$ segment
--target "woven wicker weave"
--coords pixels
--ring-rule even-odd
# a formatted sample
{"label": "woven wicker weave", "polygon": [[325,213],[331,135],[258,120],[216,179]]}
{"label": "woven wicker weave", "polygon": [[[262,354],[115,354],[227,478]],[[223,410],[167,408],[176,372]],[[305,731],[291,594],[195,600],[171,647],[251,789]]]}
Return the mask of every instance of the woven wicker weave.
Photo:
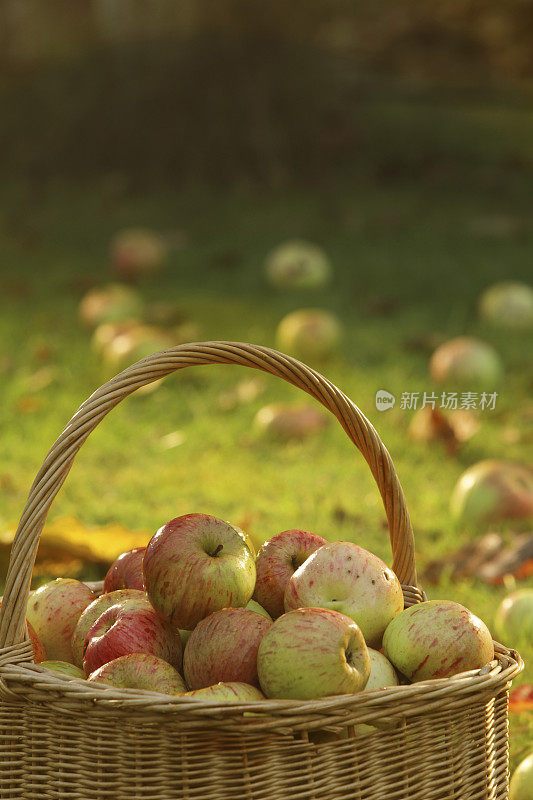
{"label": "woven wicker weave", "polygon": [[272,701],[222,705],[135,690],[118,690],[63,677],[32,664],[32,649],[26,637],[25,618],[31,575],[40,535],[51,503],[65,480],[79,447],[108,412],[134,390],[186,366],[213,364],[245,365],[278,376],[313,396],[335,415],[347,434],[366,459],[379,488],[388,517],[394,569],[403,586],[406,607],[425,598],[416,583],[413,533],[403,493],[390,457],[370,422],[343,393],[318,373],[295,360],[267,348],[241,343],[212,342],[178,346],[140,361],[101,387],[80,407],[49,452],[33,484],[13,544],[0,620],[0,798],[103,800],[304,800],[499,800],[507,797],[508,775],[507,695],[511,679],[523,668],[519,655],[496,644],[496,660],[484,668],[445,679],[314,701]]}

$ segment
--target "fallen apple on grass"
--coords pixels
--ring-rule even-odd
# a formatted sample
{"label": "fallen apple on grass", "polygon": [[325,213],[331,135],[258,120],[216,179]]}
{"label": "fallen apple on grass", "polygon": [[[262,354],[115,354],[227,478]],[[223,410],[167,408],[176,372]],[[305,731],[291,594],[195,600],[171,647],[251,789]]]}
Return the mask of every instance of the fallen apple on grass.
{"label": "fallen apple on grass", "polygon": [[87,678],[83,670],[68,662],[59,660],[52,660],[48,661],[46,660],[41,662],[40,666],[63,675],[70,677],[83,679]]}
{"label": "fallen apple on grass", "polygon": [[302,404],[274,403],[263,407],[257,413],[255,420],[255,427],[268,437],[282,441],[301,440],[322,431],[328,426],[330,421],[325,413],[314,407]]}
{"label": "fallen apple on grass", "polygon": [[327,540],[311,532],[298,529],[290,529],[275,535],[262,546],[256,559],[256,582],[253,597],[269,614],[273,618],[277,618],[285,612],[284,595],[288,582],[296,570],[320,547],[327,544]]}
{"label": "fallen apple on grass", "polygon": [[452,493],[450,501],[450,508],[452,516],[457,522],[474,524],[505,519],[516,519],[533,517],[533,470],[521,464],[493,459],[488,459],[479,462],[468,469],[461,475]]}
{"label": "fallen apple on grass", "polygon": [[119,657],[133,653],[151,654],[166,661],[178,669],[182,666],[182,648],[180,635],[167,622],[161,619],[146,598],[143,603],[137,599],[124,601],[106,609],[90,628],[85,639],[83,669],[88,676],[104,664]]}
{"label": "fallen apple on grass", "polygon": [[287,583],[284,598],[284,604],[286,612],[297,608],[314,607],[329,608],[348,616],[360,627],[368,646],[379,648],[384,631],[393,618],[403,610],[404,602],[402,588],[395,574],[380,558],[351,542],[334,542],[325,545],[315,551],[296,571]]}
{"label": "fallen apple on grass", "polygon": [[273,624],[262,615],[244,608],[225,608],[211,614],[198,623],[188,639],[183,658],[183,673],[189,689],[194,690],[210,686],[220,682],[241,682],[258,686],[257,665],[257,655],[261,639]]}
{"label": "fallen apple on grass", "polygon": [[79,307],[79,318],[84,325],[91,328],[96,328],[104,323],[115,323],[134,320],[142,317],[144,307],[142,299],[138,292],[131,288],[120,284],[110,284],[108,285],[90,290],[83,298]]}
{"label": "fallen apple on grass", "polygon": [[331,274],[331,266],[328,258],[324,250],[315,244],[301,240],[291,240],[281,244],[270,253],[266,261],[266,276],[270,283],[277,288],[298,289],[316,289],[321,288],[329,281]]}
{"label": "fallen apple on grass", "polygon": [[509,281],[497,283],[487,288],[480,297],[479,306],[480,317],[486,321],[498,327],[521,330],[533,327],[533,290],[529,285],[516,281]]}
{"label": "fallen apple on grass", "polygon": [[86,637],[91,627],[104,612],[109,608],[117,604],[127,600],[138,600],[142,606],[148,598],[145,592],[138,590],[127,589],[103,594],[87,606],[80,616],[72,635],[71,644],[71,659],[74,664],[82,669],[83,665],[84,652]]}
{"label": "fallen apple on grass", "polygon": [[137,281],[142,278],[149,277],[163,270],[167,263],[168,255],[168,249],[165,239],[156,232],[142,228],[134,228],[124,230],[116,234],[111,243],[110,250],[110,261],[112,270],[119,279],[127,281]]}
{"label": "fallen apple on grass", "polygon": [[134,548],[121,554],[110,567],[104,579],[103,588],[104,593],[124,589],[144,590],[142,571],[142,563],[146,547]]}
{"label": "fallen apple on grass", "polygon": [[265,696],[257,687],[241,682],[221,682],[215,685],[195,690],[184,692],[180,697],[206,701],[239,703],[242,702],[252,702],[265,700]]}
{"label": "fallen apple on grass", "polygon": [[138,689],[172,695],[181,695],[187,688],[183,679],[177,670],[166,661],[154,655],[145,653],[132,653],[117,658],[106,663],[88,676],[88,681],[101,683],[118,688]]}
{"label": "fallen apple on grass", "polygon": [[509,788],[509,800],[533,800],[533,752],[523,760],[519,764],[512,776]]}
{"label": "fallen apple on grass", "polygon": [[497,386],[503,377],[503,365],[499,355],[491,345],[472,337],[462,336],[453,339],[439,346],[434,352],[430,361],[430,373],[432,378],[436,383],[467,390],[478,389],[489,391]]}
{"label": "fallen apple on grass", "polygon": [[383,652],[400,673],[413,682],[439,678],[447,678],[462,672],[481,668],[494,658],[494,646],[490,632],[484,622],[463,606],[455,602],[433,600],[416,604],[406,609],[393,619],[387,628],[383,637]]}
{"label": "fallen apple on grass", "polygon": [[494,622],[494,629],[496,637],[500,642],[508,647],[519,648],[521,642],[533,643],[533,588],[524,588],[511,593],[501,602],[496,612]]}
{"label": "fallen apple on grass", "polygon": [[353,620],[343,614],[323,608],[301,608],[284,614],[276,620],[262,638],[259,648],[257,666],[261,689],[268,698],[291,699],[310,699],[341,694],[355,693],[364,689],[370,674],[370,658],[362,632]]}
{"label": "fallen apple on grass", "polygon": [[71,640],[80,616],[90,603],[94,601],[96,596],[87,585],[77,580],[66,578],[59,578],[48,583],[31,593],[27,608],[27,618],[43,645],[48,660],[72,661]]}
{"label": "fallen apple on grass", "polygon": [[322,360],[330,357],[338,351],[342,335],[342,325],[336,316],[330,312],[319,309],[302,309],[290,313],[281,320],[276,331],[276,342],[279,349],[304,360]]}
{"label": "fallen apple on grass", "polygon": [[182,516],[168,522],[157,531],[148,544],[143,561],[143,576],[147,594],[156,611],[176,629],[192,630],[198,622],[213,612],[226,607],[242,607],[252,598],[256,577],[255,561],[242,533],[230,524],[212,516],[197,513]]}

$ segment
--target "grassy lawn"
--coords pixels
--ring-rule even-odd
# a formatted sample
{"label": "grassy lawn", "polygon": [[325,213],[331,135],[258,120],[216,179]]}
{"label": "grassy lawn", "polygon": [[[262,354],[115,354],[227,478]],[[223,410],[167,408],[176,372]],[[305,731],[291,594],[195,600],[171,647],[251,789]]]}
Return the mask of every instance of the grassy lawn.
{"label": "grassy lawn", "polygon": [[[313,364],[350,396],[374,424],[391,453],[405,491],[415,531],[419,567],[467,542],[477,531],[455,527],[449,515],[449,496],[458,476],[470,464],[487,457],[527,460],[528,434],[510,444],[505,430],[524,429],[531,414],[530,334],[494,331],[476,320],[475,301],[483,287],[499,279],[529,279],[533,241],[533,201],[528,173],[515,168],[507,181],[501,168],[477,172],[475,181],[446,173],[416,182],[407,175],[348,181],[345,186],[297,192],[201,191],[118,195],[108,183],[85,190],[51,186],[38,197],[18,186],[3,189],[0,198],[0,432],[0,531],[9,527],[19,517],[29,488],[46,452],[78,405],[108,377],[90,347],[90,335],[77,323],[77,305],[86,286],[110,280],[106,256],[110,236],[121,226],[144,225],[165,231],[186,231],[188,245],[172,254],[169,271],[142,289],[147,299],[172,300],[201,329],[201,339],[233,339],[275,346],[275,325],[286,312],[302,306],[322,306],[337,312],[346,330],[341,354],[327,364]],[[155,393],[130,398],[110,415],[84,446],[66,483],[51,509],[50,519],[72,514],[89,526],[117,521],[131,529],[152,532],[170,517],[201,510],[243,524],[257,543],[290,526],[310,529],[330,539],[354,540],[388,560],[390,554],[384,513],[368,467],[336,424],[307,442],[283,446],[263,440],[252,425],[257,410],[269,401],[302,399],[295,389],[265,376],[262,396],[233,410],[221,409],[220,397],[248,374],[237,368],[205,367],[170,376]],[[373,399],[378,388],[396,393],[432,390],[427,368],[430,351],[414,350],[408,342],[424,332],[479,335],[501,352],[507,369],[495,410],[481,414],[481,430],[453,459],[438,445],[415,444],[406,437],[411,411],[377,412]],[[281,240],[295,236],[309,238],[324,246],[332,259],[336,276],[326,291],[316,294],[276,292],[264,282],[264,255]],[[431,598],[454,598],[490,622],[504,591],[475,582],[452,583],[448,580],[427,589]],[[531,749],[533,726],[530,713],[512,716],[512,765]],[[519,149],[525,139],[523,120],[512,122],[498,120],[491,130]],[[181,446],[164,450],[161,438],[176,430],[183,433]],[[52,381],[41,390],[34,374],[51,365]],[[487,163],[496,157],[489,143],[484,150]],[[506,525],[494,530],[526,529],[524,525]],[[531,667],[522,679],[533,681]]]}

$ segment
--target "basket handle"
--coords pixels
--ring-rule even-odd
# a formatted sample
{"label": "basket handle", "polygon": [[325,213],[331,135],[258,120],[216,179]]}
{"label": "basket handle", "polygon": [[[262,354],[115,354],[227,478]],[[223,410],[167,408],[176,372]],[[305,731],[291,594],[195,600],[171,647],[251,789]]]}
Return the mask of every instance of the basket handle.
{"label": "basket handle", "polygon": [[18,644],[25,639],[25,616],[33,567],[38,547],[39,538],[52,502],[64,482],[79,449],[101,420],[123,399],[141,387],[184,367],[214,364],[244,365],[277,376],[308,393],[335,415],[351,440],[364,456],[378,485],[388,518],[393,558],[393,569],[403,585],[416,586],[414,536],[403,492],[390,456],[374,428],[356,405],[328,380],[311,368],[293,358],[268,348],[252,344],[216,341],[180,345],[152,355],[134,364],[103,385],[81,405],[48,453],[33,483],[13,541],[3,601],[0,611],[0,648]]}

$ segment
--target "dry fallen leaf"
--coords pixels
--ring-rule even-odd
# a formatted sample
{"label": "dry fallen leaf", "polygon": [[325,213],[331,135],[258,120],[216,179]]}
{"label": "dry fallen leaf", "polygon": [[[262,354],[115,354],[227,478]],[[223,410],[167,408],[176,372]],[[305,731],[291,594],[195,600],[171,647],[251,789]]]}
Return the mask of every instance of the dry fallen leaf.
{"label": "dry fallen leaf", "polygon": [[467,410],[456,410],[445,412],[437,408],[433,409],[428,406],[419,410],[413,417],[409,425],[408,434],[413,440],[426,442],[438,440],[444,444],[450,455],[455,455],[461,444],[469,439],[476,433],[480,426],[479,420],[473,413]]}

